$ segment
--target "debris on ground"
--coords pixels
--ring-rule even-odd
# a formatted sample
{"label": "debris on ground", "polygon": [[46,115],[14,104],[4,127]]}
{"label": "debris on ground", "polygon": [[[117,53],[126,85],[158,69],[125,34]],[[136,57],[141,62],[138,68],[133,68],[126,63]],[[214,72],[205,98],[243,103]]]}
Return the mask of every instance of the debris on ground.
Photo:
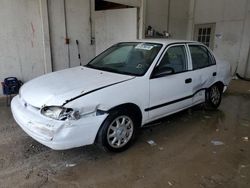
{"label": "debris on ground", "polygon": [[205,116],[204,117],[204,118],[209,119],[212,117],[207,115]]}
{"label": "debris on ground", "polygon": [[217,127],[216,132],[219,132],[219,129]]}
{"label": "debris on ground", "polygon": [[147,143],[152,146],[156,146],[157,144],[152,140],[148,140]]}
{"label": "debris on ground", "polygon": [[242,141],[247,142],[248,142],[249,138],[247,137],[242,137]]}
{"label": "debris on ground", "polygon": [[224,145],[224,143],[222,141],[212,140],[211,143],[216,146]]}
{"label": "debris on ground", "polygon": [[246,168],[248,166],[244,165],[240,165],[240,168]]}
{"label": "debris on ground", "polygon": [[241,125],[245,127],[249,127],[249,124],[247,123],[241,123]]}
{"label": "debris on ground", "polygon": [[159,150],[162,151],[165,149],[163,147],[159,147]]}
{"label": "debris on ground", "polygon": [[25,179],[29,179],[32,173],[33,173],[33,169],[34,168],[30,169],[28,173],[26,174]]}
{"label": "debris on ground", "polygon": [[248,165],[240,165],[238,171],[239,175],[241,173],[242,169],[248,168],[250,166]]}
{"label": "debris on ground", "polygon": [[77,165],[73,163],[72,163],[70,164],[66,164],[66,167],[73,167]]}
{"label": "debris on ground", "polygon": [[168,185],[171,186],[173,186],[173,183],[169,181],[168,180]]}
{"label": "debris on ground", "polygon": [[240,124],[242,125],[240,126],[249,127],[249,121],[247,120],[242,120]]}

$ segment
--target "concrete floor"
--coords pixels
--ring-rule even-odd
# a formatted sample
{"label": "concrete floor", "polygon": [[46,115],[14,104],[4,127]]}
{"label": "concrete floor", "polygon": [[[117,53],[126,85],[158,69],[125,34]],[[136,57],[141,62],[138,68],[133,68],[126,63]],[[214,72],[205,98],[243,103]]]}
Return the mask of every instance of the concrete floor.
{"label": "concrete floor", "polygon": [[[53,151],[41,145],[25,134],[14,121],[9,109],[2,100],[0,107],[0,187],[65,187],[108,188],[123,187],[128,188],[132,187],[145,188],[153,187],[162,188],[170,187],[211,188],[245,188],[250,187],[250,142],[246,137],[250,137],[250,82],[245,82],[237,80],[232,82],[229,91],[225,94],[220,108],[216,111],[206,111],[198,107],[191,110],[187,110],[167,118],[164,122],[154,127],[144,129],[134,146],[125,152],[118,154],[112,154],[103,152],[94,146],[90,146],[64,151]],[[152,146],[147,143],[148,140],[152,140],[157,144]],[[211,141],[221,141],[216,143]]]}

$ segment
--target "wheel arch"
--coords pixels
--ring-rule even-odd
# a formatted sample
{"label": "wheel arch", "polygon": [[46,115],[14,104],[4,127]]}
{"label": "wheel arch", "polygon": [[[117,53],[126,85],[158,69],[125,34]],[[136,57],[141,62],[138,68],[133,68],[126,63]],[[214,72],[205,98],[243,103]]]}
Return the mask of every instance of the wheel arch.
{"label": "wheel arch", "polygon": [[107,111],[109,112],[107,113],[110,113],[120,110],[132,111],[133,112],[137,115],[139,122],[137,122],[141,124],[142,120],[142,112],[138,105],[137,105],[133,103],[123,103],[125,104],[121,104],[117,106],[113,107]]}
{"label": "wheel arch", "polygon": [[[142,119],[142,112],[138,105],[137,105],[133,103],[123,103],[125,104],[121,104],[113,107],[106,111],[107,114],[114,113],[118,111],[119,110],[126,110],[135,113],[138,118],[138,122],[137,122],[141,127]],[[98,134],[103,125],[103,124],[106,120],[108,117],[103,121],[103,122],[101,126],[99,127],[95,140],[95,144],[98,140]]]}
{"label": "wheel arch", "polygon": [[222,81],[218,81],[214,83],[211,87],[214,85],[217,85],[221,91],[222,93],[225,85]]}

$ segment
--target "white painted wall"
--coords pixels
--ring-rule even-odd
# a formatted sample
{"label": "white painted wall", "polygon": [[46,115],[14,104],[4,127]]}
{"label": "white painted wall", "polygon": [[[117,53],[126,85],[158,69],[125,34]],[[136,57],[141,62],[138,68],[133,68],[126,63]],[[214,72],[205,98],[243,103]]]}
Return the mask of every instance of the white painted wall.
{"label": "white painted wall", "polygon": [[186,39],[187,36],[188,22],[189,6],[190,0],[171,0],[170,3],[170,14],[169,23],[169,33],[171,34],[171,38],[176,39]]}
{"label": "white painted wall", "polygon": [[112,45],[119,42],[126,41],[132,41],[136,39],[137,37],[137,9],[135,8],[127,8],[125,9],[117,9],[101,11],[96,11],[95,14],[95,26],[96,48],[96,54],[100,53]]}
{"label": "white painted wall", "polygon": [[[0,0],[0,22],[1,24],[0,31],[0,79],[2,82],[5,77],[13,76],[17,77],[23,81],[26,81],[45,73],[44,56],[44,49],[42,27],[42,21],[40,11],[40,5],[39,1],[29,0]],[[2,88],[0,91],[0,96],[2,93]]]}
{"label": "white painted wall", "polygon": [[150,25],[151,26],[157,31],[160,32],[167,31],[168,29],[168,6],[169,0],[147,0],[146,3],[146,27]]}
{"label": "white painted wall", "polygon": [[68,51],[69,46],[65,45],[66,31],[65,19],[64,8],[64,0],[49,0],[48,3],[49,20],[50,30],[51,45],[52,59],[52,65],[53,71],[58,70],[64,69],[68,67],[69,67],[69,58]]}
{"label": "white painted wall", "polygon": [[245,64],[246,66],[247,50],[243,53],[244,49],[248,49],[249,43],[250,33],[247,25],[249,22],[249,18],[247,18],[247,7],[249,9],[249,5],[246,4],[250,2],[249,0],[209,0],[211,1],[203,0],[196,1],[195,10],[194,24],[211,23],[216,23],[215,34],[221,34],[222,38],[215,38],[214,49],[215,54],[221,59],[228,61],[232,65],[233,73],[238,65],[238,72],[244,76]]}
{"label": "white painted wall", "polygon": [[245,17],[244,27],[242,36],[242,40],[241,44],[239,60],[238,72],[242,74],[242,75],[247,77],[250,78],[250,0],[248,0],[248,3],[246,7],[247,7],[247,11]]}
{"label": "white painted wall", "polygon": [[68,35],[70,39],[70,46],[69,44],[70,52],[70,61],[71,67],[79,66],[78,51],[77,49],[76,40],[78,40],[80,44],[80,51],[82,62],[84,65],[88,63],[95,55],[95,46],[91,45],[90,24],[90,1],[88,0],[71,0],[66,2],[67,19]]}
{"label": "white painted wall", "polygon": [[[76,43],[76,40],[78,40],[80,45],[80,51],[82,62],[82,64],[87,64],[88,61],[94,57],[95,53],[95,46],[91,45],[90,24],[90,0],[66,0],[64,8],[64,0],[49,0],[49,10],[50,24],[51,40],[53,69],[54,71],[63,69],[71,67],[79,66],[80,62],[78,58],[78,51]],[[70,45],[65,44],[66,32],[70,41]],[[64,14],[66,10],[66,15]]]}
{"label": "white painted wall", "polygon": [[[80,49],[84,65],[90,59],[95,56],[95,46],[90,44],[89,0],[66,0],[66,17],[68,34],[71,41],[70,45],[65,45],[66,30],[64,8],[63,0],[48,0],[48,9],[46,4],[47,0],[0,0],[0,21],[1,25],[0,30],[0,78],[1,82],[5,77],[15,76],[25,82],[35,77],[51,71],[51,62],[50,49],[52,53],[53,70],[60,70],[68,67],[70,62],[72,67],[79,65],[75,40],[80,40]],[[218,57],[231,63],[234,72],[238,64],[238,71],[241,75],[250,77],[250,62],[249,58],[250,40],[250,0],[165,0],[109,0],[112,2],[120,3],[132,6],[140,7],[140,32],[150,24],[158,31],[169,30],[172,38],[181,38],[193,39],[193,34],[194,24],[212,23],[216,23],[216,34],[221,34],[223,38],[216,38],[215,43],[214,50]],[[119,27],[129,27],[131,23],[124,24],[121,22]],[[168,13],[168,2],[171,1],[170,12]],[[96,33],[101,32],[100,28],[97,28]],[[96,32],[93,26],[93,34]],[[106,27],[111,24],[107,22]],[[112,29],[109,34],[112,36]],[[48,29],[50,23],[50,31]],[[0,89],[0,96],[2,92]]]}
{"label": "white painted wall", "polygon": [[[221,38],[214,38],[214,52],[220,59],[228,61],[232,66],[232,74],[236,71],[242,75],[246,75],[250,76],[250,63],[247,64],[250,42],[250,0],[197,0],[147,0],[146,13],[146,26],[151,25],[156,30],[161,32],[165,30],[171,34],[171,38],[178,39],[186,39],[193,40],[194,30],[194,25],[199,24],[216,23],[215,34],[222,34]],[[168,14],[168,5],[170,2],[170,11]],[[169,17],[169,25],[168,22],[168,15]]]}
{"label": "white painted wall", "polygon": [[[147,0],[146,13],[146,27],[150,25],[151,26],[157,31],[161,33],[164,31],[168,31],[171,35],[171,38],[178,39],[186,39],[187,28],[188,22],[189,4],[190,0]],[[170,11],[168,11],[168,8],[170,2]]]}

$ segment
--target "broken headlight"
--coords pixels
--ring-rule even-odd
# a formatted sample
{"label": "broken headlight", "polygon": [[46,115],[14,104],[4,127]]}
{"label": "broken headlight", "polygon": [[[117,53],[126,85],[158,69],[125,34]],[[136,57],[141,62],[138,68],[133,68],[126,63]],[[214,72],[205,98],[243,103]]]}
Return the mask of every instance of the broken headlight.
{"label": "broken headlight", "polygon": [[59,120],[63,121],[68,119],[72,120],[76,120],[80,119],[80,115],[79,111],[74,111],[73,109],[69,108],[62,107],[58,106],[48,106],[43,108],[42,107],[41,114],[42,114],[47,117],[57,120]]}

